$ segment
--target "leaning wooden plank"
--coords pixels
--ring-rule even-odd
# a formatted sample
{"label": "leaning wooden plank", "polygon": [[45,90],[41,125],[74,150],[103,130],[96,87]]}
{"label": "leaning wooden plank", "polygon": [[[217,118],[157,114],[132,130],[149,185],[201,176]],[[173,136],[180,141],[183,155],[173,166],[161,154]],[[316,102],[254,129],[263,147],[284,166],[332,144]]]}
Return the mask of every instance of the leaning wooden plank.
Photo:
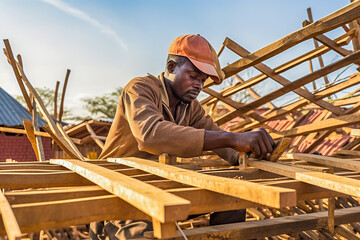
{"label": "leaning wooden plank", "polygon": [[311,38],[315,36],[329,31],[360,17],[360,2],[354,2],[325,17],[297,31],[292,33],[277,41],[253,53],[246,56],[223,68],[225,74],[225,78],[229,77],[243,70],[267,59],[279,53],[284,51],[297,44],[303,41]]}
{"label": "leaning wooden plank", "polygon": [[34,133],[33,126],[31,121],[27,119],[23,119],[24,129],[25,127],[26,134],[31,144],[35,154],[37,161],[40,161],[39,154],[38,152],[36,139]]}
{"label": "leaning wooden plank", "polygon": [[258,184],[240,180],[219,177],[202,174],[168,165],[166,165],[151,161],[137,158],[119,159],[121,158],[112,158],[107,160],[110,162],[115,162],[140,169],[150,173],[172,180],[213,191],[224,194],[240,198],[257,203],[278,208],[288,206],[294,206],[296,203],[296,191],[288,189],[273,187],[265,187]]}
{"label": "leaning wooden plank", "polygon": [[241,109],[231,112],[225,115],[221,118],[215,121],[219,124],[223,124],[228,121],[241,114],[245,113],[254,109],[289,92],[301,87],[306,84],[320,77],[346,66],[351,63],[358,60],[360,56],[360,51],[347,56],[338,61],[328,65],[325,67],[298,79],[292,82],[281,88],[276,90],[261,98],[244,105]]}
{"label": "leaning wooden plank", "polygon": [[72,149],[74,153],[76,153],[77,158],[82,159],[80,160],[85,160],[84,156],[82,154],[78,149],[74,143],[67,134],[60,123],[61,122],[57,122],[56,125],[58,129],[62,135],[65,140],[71,148]]}
{"label": "leaning wooden plank", "polygon": [[[77,154],[73,151],[73,150],[68,144],[65,140],[60,138],[63,136],[55,134],[48,125],[44,125],[43,128],[51,137],[59,146],[70,158],[78,158]],[[59,134],[61,134],[60,131]],[[58,129],[57,131],[59,131]]]}
{"label": "leaning wooden plank", "polygon": [[9,203],[3,193],[0,190],[0,212],[5,229],[9,240],[13,240],[18,239],[21,235],[22,234],[17,221]]}
{"label": "leaning wooden plank", "polygon": [[[292,91],[305,98],[321,107],[333,112],[337,115],[343,115],[343,111],[340,108],[336,107],[330,103],[326,102],[322,100],[317,100],[315,96],[306,90],[301,88],[299,88]],[[278,74],[275,74],[274,71],[264,64],[263,63],[259,63],[253,66],[255,68],[277,82],[284,86],[285,86],[291,83],[291,81],[290,81]],[[243,57],[244,57],[250,53],[244,48],[227,37],[224,42],[224,46],[225,45],[231,50],[237,54]]]}
{"label": "leaning wooden plank", "polygon": [[320,172],[316,172],[309,170],[301,168],[296,167],[288,166],[281,164],[262,160],[258,161],[249,159],[248,161],[248,165],[254,167],[267,171],[275,173],[295,179],[304,182],[325,188],[330,190],[335,191],[346,194],[359,197],[360,195],[360,181],[358,180],[348,178],[331,174]]}
{"label": "leaning wooden plank", "polygon": [[143,182],[105,168],[89,163],[76,160],[71,160],[53,159],[49,162],[56,164],[61,165],[75,172],[100,186],[106,190],[112,193],[136,207],[152,217],[157,219],[162,223],[187,219],[190,207],[190,202],[181,198],[175,196]]}
{"label": "leaning wooden plank", "polygon": [[360,113],[356,113],[356,114],[345,115],[340,117],[332,118],[317,122],[301,126],[288,130],[276,133],[272,133],[270,134],[274,139],[278,139],[282,137],[292,137],[307,134],[314,132],[322,131],[327,130],[334,129],[342,127],[356,124],[360,122]]}
{"label": "leaning wooden plank", "polygon": [[[32,110],[31,114],[32,116],[32,122],[33,130],[38,132],[39,131],[40,131],[38,124],[38,113],[37,113],[35,100],[33,99],[33,95],[31,95],[32,107],[33,107]],[[37,148],[38,158],[39,156],[38,161],[41,161],[39,162],[45,161],[45,155],[43,147],[42,140],[40,136],[35,136],[36,146]]]}
{"label": "leaning wooden plank", "polygon": [[95,134],[94,130],[93,130],[88,122],[85,122],[85,125],[87,129],[90,134],[91,137],[100,148],[103,149],[104,147],[104,143],[100,140],[99,140],[97,135]]}
{"label": "leaning wooden plank", "polygon": [[4,48],[4,51],[8,58],[9,62],[12,67],[18,83],[24,98],[27,105],[29,111],[31,111],[32,107],[32,105],[29,96],[21,79],[21,77],[18,71],[17,70],[16,62],[8,39],[5,39],[3,40],[6,48],[6,51]]}
{"label": "leaning wooden plank", "polygon": [[68,81],[71,70],[69,69],[67,69],[65,80],[63,87],[63,89],[61,99],[59,113],[58,119],[57,120],[61,122],[63,114],[65,94]]}
{"label": "leaning wooden plank", "polygon": [[318,155],[311,154],[297,153],[286,153],[284,154],[287,158],[301,160],[318,164],[330,166],[355,171],[360,171],[360,162],[349,159],[345,159],[333,157]]}
{"label": "leaning wooden plank", "polygon": [[[289,234],[296,233],[307,230],[326,228],[328,216],[326,211],[320,212],[307,214],[269,219],[258,221],[246,222],[221,225],[198,228],[191,229],[183,231],[189,240],[223,239],[261,239],[282,234]],[[360,207],[352,207],[354,208],[341,209],[335,211],[335,224],[337,225],[360,221]],[[184,238],[179,234],[174,240],[181,240]]]}

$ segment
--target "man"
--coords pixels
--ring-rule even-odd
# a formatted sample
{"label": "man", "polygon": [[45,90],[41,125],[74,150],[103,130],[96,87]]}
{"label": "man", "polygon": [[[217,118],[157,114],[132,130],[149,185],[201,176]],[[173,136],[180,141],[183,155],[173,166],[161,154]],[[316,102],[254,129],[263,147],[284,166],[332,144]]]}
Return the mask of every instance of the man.
{"label": "man", "polygon": [[[100,156],[101,159],[112,157],[136,157],[155,160],[161,153],[182,157],[192,157],[201,155],[203,151],[212,150],[232,165],[238,164],[238,152],[251,152],[258,158],[263,158],[273,150],[274,141],[264,129],[258,129],[254,131],[242,133],[234,133],[221,130],[206,113],[196,99],[203,87],[205,82],[209,77],[217,83],[221,82],[223,76],[218,59],[214,50],[204,37],[198,35],[184,35],[175,39],[170,46],[165,72],[158,77],[150,75],[134,79],[127,84],[120,98],[115,118],[108,135],[103,151]],[[136,236],[137,232],[145,231],[150,226],[143,221],[108,223],[106,227],[117,229],[117,237],[131,237]],[[244,214],[236,211],[224,216],[228,218],[235,217],[229,222],[244,220]],[[226,223],[215,218],[213,223]]]}

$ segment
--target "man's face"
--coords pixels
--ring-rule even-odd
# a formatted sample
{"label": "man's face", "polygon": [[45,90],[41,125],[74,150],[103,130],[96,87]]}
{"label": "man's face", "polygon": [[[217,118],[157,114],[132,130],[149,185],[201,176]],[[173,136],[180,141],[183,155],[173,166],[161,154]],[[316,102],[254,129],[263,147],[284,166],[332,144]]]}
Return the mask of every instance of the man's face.
{"label": "man's face", "polygon": [[185,103],[189,103],[196,99],[203,87],[205,81],[208,77],[208,75],[202,72],[193,65],[190,61],[186,61],[185,63],[180,66],[176,66],[174,72],[175,75],[173,83],[173,91],[176,97]]}

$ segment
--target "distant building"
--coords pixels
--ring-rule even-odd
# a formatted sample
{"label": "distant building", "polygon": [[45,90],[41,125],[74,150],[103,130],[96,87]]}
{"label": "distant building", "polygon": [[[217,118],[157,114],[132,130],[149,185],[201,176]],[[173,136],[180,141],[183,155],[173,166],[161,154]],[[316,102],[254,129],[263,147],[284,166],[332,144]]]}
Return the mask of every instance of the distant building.
{"label": "distant building", "polygon": [[[12,159],[20,162],[27,161],[36,161],[36,157],[33,149],[30,142],[25,134],[11,133],[0,128],[0,162],[4,162],[8,159]],[[31,120],[31,116],[29,112],[16,100],[0,87],[0,127],[12,128],[19,129],[24,129],[23,122],[23,118]],[[54,158],[54,152],[51,145],[51,138],[42,137],[42,141],[46,160],[47,159]],[[44,120],[39,117],[38,122],[40,128],[45,124]]]}

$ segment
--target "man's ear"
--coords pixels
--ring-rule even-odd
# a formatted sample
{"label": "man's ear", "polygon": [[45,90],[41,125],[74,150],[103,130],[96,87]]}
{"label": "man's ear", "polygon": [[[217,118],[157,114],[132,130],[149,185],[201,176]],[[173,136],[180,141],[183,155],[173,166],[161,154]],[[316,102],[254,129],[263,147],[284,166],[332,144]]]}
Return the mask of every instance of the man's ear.
{"label": "man's ear", "polygon": [[177,63],[172,60],[169,60],[167,64],[167,70],[169,73],[173,73],[177,65]]}

